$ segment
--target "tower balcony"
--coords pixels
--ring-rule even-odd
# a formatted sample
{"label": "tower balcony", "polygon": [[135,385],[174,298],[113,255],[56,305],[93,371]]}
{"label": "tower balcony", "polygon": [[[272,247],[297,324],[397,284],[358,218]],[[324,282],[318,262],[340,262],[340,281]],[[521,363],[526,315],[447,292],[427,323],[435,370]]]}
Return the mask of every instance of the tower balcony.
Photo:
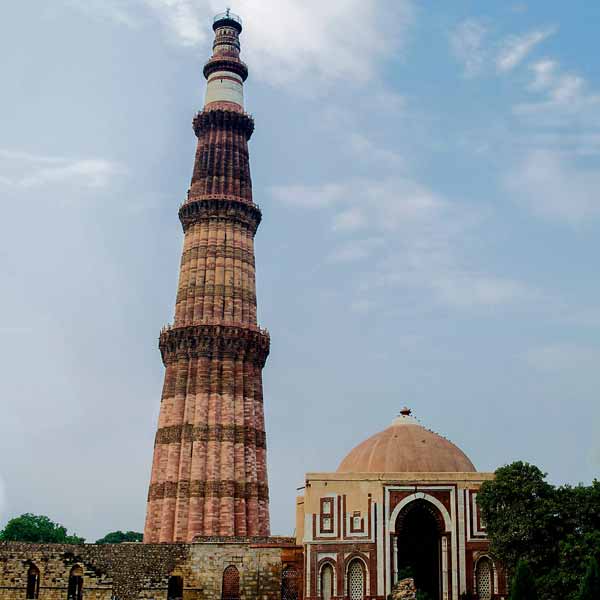
{"label": "tower balcony", "polygon": [[237,15],[231,12],[228,8],[225,12],[219,13],[214,17],[213,22],[213,31],[220,27],[230,26],[236,29],[240,34],[242,30],[242,19]]}

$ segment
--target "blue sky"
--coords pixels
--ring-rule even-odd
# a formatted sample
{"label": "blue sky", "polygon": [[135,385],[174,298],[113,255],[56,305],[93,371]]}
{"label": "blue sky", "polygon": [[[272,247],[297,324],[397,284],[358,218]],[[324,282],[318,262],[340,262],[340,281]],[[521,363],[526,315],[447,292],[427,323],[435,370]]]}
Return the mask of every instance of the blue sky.
{"label": "blue sky", "polygon": [[[264,373],[273,533],[292,533],[294,496],[305,472],[333,470],[354,444],[386,426],[404,404],[410,406],[423,424],[456,442],[482,471],[522,458],[541,466],[553,482],[590,482],[600,468],[600,288],[598,270],[600,218],[600,70],[597,32],[600,4],[591,2],[418,2],[414,0],[232,0],[231,7],[244,18],[243,57],[251,68],[245,96],[257,123],[251,146],[254,197],[265,215],[256,240],[260,323],[271,332],[272,351]],[[0,57],[5,82],[0,96],[1,308],[0,522],[26,511],[47,514],[92,540],[113,529],[142,529],[163,370],[157,344],[159,329],[172,318],[182,237],[176,213],[190,182],[195,143],[190,121],[203,102],[202,66],[210,53],[212,15],[225,7],[213,0],[28,0],[3,4],[0,22]]]}

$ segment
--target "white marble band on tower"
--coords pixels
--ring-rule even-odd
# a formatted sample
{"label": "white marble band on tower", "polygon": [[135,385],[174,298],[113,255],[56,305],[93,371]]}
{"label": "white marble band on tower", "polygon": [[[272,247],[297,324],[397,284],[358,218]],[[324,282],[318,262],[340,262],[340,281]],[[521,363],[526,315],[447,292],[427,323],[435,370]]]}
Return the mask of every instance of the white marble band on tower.
{"label": "white marble band on tower", "polygon": [[207,105],[214,102],[233,102],[243,108],[244,104],[243,82],[241,76],[230,71],[218,71],[211,74],[207,82],[207,87],[206,91],[205,104]]}

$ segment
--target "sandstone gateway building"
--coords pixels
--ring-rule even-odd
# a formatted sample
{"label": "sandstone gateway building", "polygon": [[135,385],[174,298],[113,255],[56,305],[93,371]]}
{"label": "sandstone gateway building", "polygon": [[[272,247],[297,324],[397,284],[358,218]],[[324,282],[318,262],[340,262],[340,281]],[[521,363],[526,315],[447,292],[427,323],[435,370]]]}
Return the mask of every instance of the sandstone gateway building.
{"label": "sandstone gateway building", "polygon": [[208,84],[204,109],[192,121],[198,141],[190,190],[179,212],[184,238],[174,323],[160,333],[160,348],[166,369],[154,453],[143,544],[61,546],[12,543],[0,543],[0,600],[303,600],[385,600],[407,574],[434,600],[458,600],[467,593],[485,600],[505,597],[504,573],[488,554],[488,542],[477,504],[477,489],[491,474],[477,472],[469,459],[453,444],[421,426],[406,408],[387,429],[352,449],[335,473],[307,473],[303,497],[297,498],[295,538],[270,537],[262,373],[269,351],[269,335],[257,326],[254,239],[262,214],[253,201],[248,146],[255,122],[244,112],[243,85],[249,71],[239,57],[241,21],[229,11],[215,18],[213,54],[203,69]]}

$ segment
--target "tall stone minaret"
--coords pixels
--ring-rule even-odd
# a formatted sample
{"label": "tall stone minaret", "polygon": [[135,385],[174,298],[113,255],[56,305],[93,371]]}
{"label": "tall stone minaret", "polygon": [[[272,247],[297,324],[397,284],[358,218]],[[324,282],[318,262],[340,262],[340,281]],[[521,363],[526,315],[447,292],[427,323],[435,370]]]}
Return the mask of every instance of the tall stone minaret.
{"label": "tall stone minaret", "polygon": [[198,140],[191,185],[179,215],[185,234],[173,325],[162,330],[159,344],[166,370],[153,460],[144,537],[145,542],[191,542],[195,536],[263,536],[270,535],[262,383],[262,370],[269,352],[269,335],[257,326],[255,276],[254,238],[262,213],[253,202],[248,146],[254,127],[253,119],[243,111],[243,84],[249,72],[239,57],[241,20],[228,11],[215,17],[213,54],[203,69],[207,82],[205,106],[192,122]]}

